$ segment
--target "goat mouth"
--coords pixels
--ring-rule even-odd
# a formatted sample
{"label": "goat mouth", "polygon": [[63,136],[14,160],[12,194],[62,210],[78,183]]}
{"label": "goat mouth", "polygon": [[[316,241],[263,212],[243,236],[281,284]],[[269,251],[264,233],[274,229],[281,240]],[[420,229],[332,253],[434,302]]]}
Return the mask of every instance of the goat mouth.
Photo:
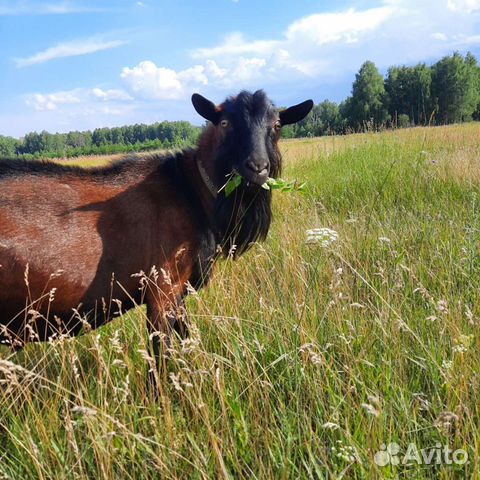
{"label": "goat mouth", "polygon": [[244,168],[236,169],[237,173],[241,175],[247,183],[253,184],[259,186],[261,186],[267,181],[269,173],[267,168],[264,169],[258,172],[254,172],[248,169]]}

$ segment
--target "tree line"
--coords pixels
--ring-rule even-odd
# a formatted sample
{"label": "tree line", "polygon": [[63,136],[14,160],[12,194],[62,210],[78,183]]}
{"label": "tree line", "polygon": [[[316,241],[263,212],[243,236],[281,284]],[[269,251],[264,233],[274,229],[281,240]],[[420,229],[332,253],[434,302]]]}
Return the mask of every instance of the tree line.
{"label": "tree line", "polygon": [[446,56],[431,66],[421,63],[414,66],[393,66],[388,69],[386,76],[382,76],[373,62],[367,61],[362,65],[353,82],[351,96],[339,104],[326,100],[315,106],[307,117],[296,125],[289,126],[284,129],[284,136],[292,137],[318,136],[390,128],[400,128],[419,125],[440,125],[475,120],[480,120],[480,68],[474,55],[468,52],[464,58],[459,52]]}
{"label": "tree line", "polygon": [[[421,63],[414,66],[391,66],[384,78],[373,62],[367,61],[362,65],[353,82],[351,95],[339,104],[326,100],[316,105],[307,117],[297,124],[286,126],[283,130],[283,136],[288,138],[329,135],[389,128],[400,128],[419,125],[440,125],[475,120],[480,120],[480,68],[474,55],[470,52],[463,56],[457,52],[443,58],[431,66]],[[184,121],[171,122],[166,121],[149,125],[141,124],[111,128],[101,128],[90,131],[51,134],[45,131],[29,133],[20,139],[0,135],[0,156],[7,157],[21,156],[27,158],[64,157],[182,147],[194,144],[202,129]]]}
{"label": "tree line", "polygon": [[194,145],[202,129],[195,126],[186,121],[165,121],[149,125],[143,124],[110,128],[99,128],[92,131],[75,131],[51,134],[46,131],[29,133],[20,139],[0,135],[0,156],[7,157],[39,158],[72,157],[80,155],[105,154],[134,151],[141,151],[157,149],[182,147]]}

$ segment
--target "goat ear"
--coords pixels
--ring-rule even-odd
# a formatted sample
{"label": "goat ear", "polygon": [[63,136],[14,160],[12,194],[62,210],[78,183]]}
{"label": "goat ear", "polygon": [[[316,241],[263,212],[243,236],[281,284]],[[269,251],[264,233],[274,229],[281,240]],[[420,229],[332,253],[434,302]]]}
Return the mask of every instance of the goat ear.
{"label": "goat ear", "polygon": [[313,107],[314,104],[312,100],[306,100],[306,101],[281,111],[279,114],[280,118],[281,126],[295,123],[303,119],[310,111]]}
{"label": "goat ear", "polygon": [[220,117],[219,113],[216,107],[212,102],[201,95],[197,93],[194,93],[191,98],[193,106],[199,115],[215,124],[218,124]]}

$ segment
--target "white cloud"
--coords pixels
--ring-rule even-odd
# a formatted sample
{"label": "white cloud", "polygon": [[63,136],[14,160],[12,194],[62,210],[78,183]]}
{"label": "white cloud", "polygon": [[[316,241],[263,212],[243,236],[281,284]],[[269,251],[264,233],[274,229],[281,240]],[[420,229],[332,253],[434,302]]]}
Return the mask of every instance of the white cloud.
{"label": "white cloud", "polygon": [[278,40],[261,40],[249,42],[245,40],[243,33],[235,32],[228,35],[227,36],[222,44],[214,47],[206,48],[201,48],[194,50],[191,54],[193,58],[201,59],[218,57],[232,55],[244,55],[248,54],[265,55],[271,54],[280,43]]}
{"label": "white cloud", "polygon": [[117,40],[111,41],[106,41],[96,38],[86,39],[61,43],[33,55],[27,58],[21,58],[15,60],[17,67],[23,67],[46,62],[54,59],[68,57],[90,54],[93,53],[118,47],[127,43],[126,41],[121,41]]}
{"label": "white cloud", "polygon": [[189,84],[196,85],[198,84],[203,85],[208,85],[208,78],[205,72],[205,67],[201,65],[195,65],[195,66],[179,72],[177,75],[178,79],[181,83],[182,87]]}
{"label": "white cloud", "polygon": [[258,81],[261,77],[268,82],[279,82],[296,76],[313,77],[330,69],[332,61],[323,57],[320,49],[328,46],[341,48],[360,41],[370,34],[379,30],[400,9],[395,5],[384,5],[379,7],[359,11],[352,8],[342,12],[313,14],[297,20],[290,24],[279,38],[256,40],[247,40],[242,33],[236,32],[227,35],[221,44],[210,47],[194,49],[191,53],[192,58],[208,62],[215,61],[224,72],[221,81],[207,77],[215,84],[225,88],[233,86],[239,82],[247,84]]}
{"label": "white cloud", "polygon": [[207,87],[227,89],[233,86],[250,82],[261,77],[265,73],[269,73],[266,68],[269,64],[266,59],[257,57],[245,57],[239,56],[228,68],[220,67],[215,60],[207,59],[204,63],[179,71],[169,68],[157,66],[154,62],[146,60],[131,68],[127,67],[123,68],[121,76],[127,87],[133,94],[145,99],[166,100],[185,98],[195,91],[202,90]]}
{"label": "white cloud", "polygon": [[342,42],[350,43],[357,41],[363,33],[374,30],[392,16],[395,11],[395,7],[391,6],[384,6],[382,7],[369,9],[364,11],[357,11],[354,9],[350,9],[344,12],[315,14],[306,17],[294,22],[287,30],[286,36],[289,43],[299,41],[303,41],[312,42],[317,45],[321,45],[329,43]]}
{"label": "white cloud", "polygon": [[128,93],[123,90],[117,89],[113,89],[103,90],[100,88],[92,88],[91,92],[93,96],[104,101],[117,100],[132,100],[133,98]]}
{"label": "white cloud", "polygon": [[[192,90],[197,90],[208,85],[221,83],[228,76],[228,70],[220,67],[214,60],[208,60],[202,65],[199,64],[189,68],[179,71],[169,68],[157,66],[154,62],[146,60],[131,68],[126,66],[122,71],[121,77],[131,92],[143,98],[159,100],[169,100],[178,99],[190,94]],[[236,71],[236,75],[244,77],[250,65],[258,62],[249,60]]]}
{"label": "white cloud", "polygon": [[80,90],[73,90],[71,91],[67,91],[44,94],[37,93],[33,94],[27,96],[25,101],[27,105],[32,107],[36,110],[56,110],[58,107],[58,105],[65,104],[71,104],[80,103],[81,100],[78,94]]}
{"label": "white cloud", "polygon": [[134,93],[144,97],[162,100],[178,98],[182,93],[183,88],[181,82],[178,77],[178,73],[175,70],[163,67],[157,67],[152,61],[143,61],[133,68],[126,67],[122,70],[121,77],[132,91]]}
{"label": "white cloud", "polygon": [[266,59],[262,58],[253,57],[249,58],[240,57],[236,63],[235,67],[232,70],[229,75],[231,78],[232,82],[248,82],[260,76],[263,69],[267,64]]}
{"label": "white cloud", "polygon": [[480,10],[480,0],[448,0],[447,5],[449,10],[456,12],[471,13],[475,11]]}
{"label": "white cloud", "polygon": [[317,46],[330,43],[350,43],[358,40],[362,34],[376,29],[396,12],[396,6],[384,6],[361,11],[350,9],[343,12],[314,14],[295,21],[288,28],[280,39],[247,41],[242,33],[236,32],[227,35],[223,43],[213,47],[196,49],[192,53],[192,57],[197,59],[244,55],[253,54],[253,55],[270,56],[280,49],[286,51],[295,46]]}
{"label": "white cloud", "polygon": [[215,79],[219,79],[223,78],[227,75],[228,71],[227,69],[219,67],[217,63],[213,60],[209,59],[208,58],[205,65],[205,69],[206,73]]}
{"label": "white cloud", "polygon": [[100,102],[106,103],[114,101],[128,101],[134,99],[126,92],[119,89],[114,89],[104,90],[97,87],[92,89],[80,88],[74,89],[67,91],[61,91],[49,93],[35,93],[24,96],[26,105],[38,111],[48,110],[49,111],[56,110],[65,105],[76,105],[81,104],[86,106],[90,104],[94,106]]}

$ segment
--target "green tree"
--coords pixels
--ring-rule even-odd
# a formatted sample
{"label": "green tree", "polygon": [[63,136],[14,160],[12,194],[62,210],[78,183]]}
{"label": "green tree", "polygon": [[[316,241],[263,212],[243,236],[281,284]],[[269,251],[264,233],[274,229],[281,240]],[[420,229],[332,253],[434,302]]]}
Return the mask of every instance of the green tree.
{"label": "green tree", "polygon": [[319,104],[314,106],[311,111],[306,117],[296,124],[285,126],[282,130],[282,137],[286,138],[320,136],[340,132],[342,128],[341,118],[338,105],[334,102],[325,100]]}
{"label": "green tree", "polygon": [[473,65],[472,56],[465,60],[460,53],[456,52],[451,56],[447,56],[443,58],[432,67],[432,92],[437,108],[439,123],[451,123],[471,120],[476,109],[477,105],[476,100],[478,97],[476,77],[475,73],[476,59]]}
{"label": "green tree", "polygon": [[325,135],[337,133],[340,133],[341,131],[342,124],[340,112],[339,105],[334,102],[327,100],[325,100],[316,106],[315,106],[321,126],[320,135]]}
{"label": "green tree", "polygon": [[407,115],[414,124],[427,124],[429,120],[432,110],[431,95],[431,69],[424,64],[419,64],[414,67],[407,67],[405,66],[389,68],[385,84],[385,89],[388,99],[387,103],[388,107],[388,112],[394,123],[397,124],[399,115],[403,115],[402,120]]}
{"label": "green tree", "polygon": [[119,127],[117,127],[111,129],[111,142],[114,144],[120,144],[124,143],[123,128]]}
{"label": "green tree", "polygon": [[12,137],[0,135],[0,157],[13,157],[17,154],[17,150],[19,146],[18,140]]}
{"label": "green tree", "polygon": [[465,58],[465,61],[469,69],[469,72],[471,76],[471,80],[473,84],[473,87],[470,91],[471,97],[469,101],[473,109],[472,118],[476,120],[480,120],[480,68],[474,55],[470,52],[468,52]]}
{"label": "green tree", "polygon": [[351,127],[352,122],[351,119],[352,101],[352,97],[350,96],[343,101],[339,104],[339,110],[341,122],[341,127],[339,130],[340,133],[348,133]]}
{"label": "green tree", "polygon": [[101,146],[110,143],[109,133],[109,129],[107,128],[98,128],[93,131],[92,138],[92,142],[97,146]]}
{"label": "green tree", "polygon": [[373,123],[375,128],[385,123],[388,117],[388,113],[385,104],[385,95],[384,78],[379,72],[374,63],[370,61],[366,61],[361,67],[355,78],[352,88],[352,94],[349,106],[349,118],[351,126],[357,130],[362,129],[369,123]]}
{"label": "green tree", "polygon": [[21,153],[32,154],[36,154],[44,150],[46,146],[45,141],[45,136],[36,132],[31,132],[26,134],[21,145]]}

